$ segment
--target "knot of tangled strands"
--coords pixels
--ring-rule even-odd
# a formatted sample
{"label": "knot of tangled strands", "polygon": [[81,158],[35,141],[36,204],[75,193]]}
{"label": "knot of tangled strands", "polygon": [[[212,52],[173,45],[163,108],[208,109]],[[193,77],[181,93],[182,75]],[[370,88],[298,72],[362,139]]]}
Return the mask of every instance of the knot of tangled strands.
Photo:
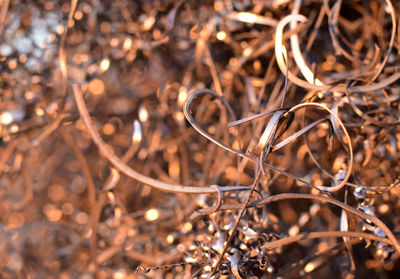
{"label": "knot of tangled strands", "polygon": [[[209,94],[220,100],[233,118],[235,118],[231,107],[224,97],[209,89],[201,89],[192,93],[184,107],[184,112],[185,116],[191,125],[203,136],[212,142],[226,150],[240,157],[248,159],[261,166],[262,171],[266,167],[292,178],[322,192],[321,196],[312,195],[290,194],[284,194],[273,196],[267,198],[270,202],[288,199],[314,199],[329,202],[343,208],[350,213],[372,222],[382,229],[388,238],[383,238],[385,243],[391,243],[400,253],[400,245],[397,239],[386,225],[378,218],[353,208],[331,197],[325,192],[336,192],[345,186],[351,174],[353,161],[353,152],[351,143],[351,139],[343,123],[335,113],[324,105],[317,103],[303,103],[295,106],[289,109],[280,109],[263,113],[260,117],[273,113],[266,129],[266,139],[259,159],[255,158],[227,145],[215,138],[203,129],[195,120],[191,113],[193,101],[201,95]],[[277,168],[264,162],[265,158],[271,150],[276,151],[306,132],[316,125],[325,121],[335,127],[334,131],[342,143],[344,142],[341,134],[338,132],[340,127],[346,139],[347,145],[346,149],[349,157],[346,174],[342,181],[334,186],[318,186],[312,185],[304,180]],[[331,117],[316,121],[274,146],[275,141],[288,127],[281,128],[287,122],[279,120],[289,115],[293,117],[293,113],[298,110],[307,107],[312,107],[321,109],[329,113]],[[356,237],[375,240],[382,239],[376,236],[363,233],[342,231],[336,232],[317,232],[272,242],[265,248],[277,247],[304,239],[308,239],[326,237]],[[261,202],[266,199],[256,201],[249,205],[249,201],[252,191],[251,191],[245,203],[233,205],[231,204],[224,205],[218,204],[203,213],[211,213],[216,212],[216,209],[242,209],[234,226],[218,261],[214,268],[213,274],[215,274],[222,259],[245,208],[257,205],[257,201],[267,205],[268,202]],[[227,126],[232,126],[246,122],[248,120],[239,120]],[[260,171],[252,187],[253,190],[260,176]],[[258,117],[251,117],[252,120]],[[276,132],[281,129],[280,133]]]}
{"label": "knot of tangled strands", "polygon": [[[233,119],[235,117],[231,107],[224,97],[209,89],[199,89],[192,93],[184,106],[184,114],[186,118],[196,131],[215,144],[228,151],[238,156],[249,160],[257,164],[259,163],[263,166],[280,173],[308,186],[327,192],[336,192],[345,186],[351,174],[353,161],[353,154],[350,136],[341,120],[337,117],[335,113],[325,106],[318,103],[303,103],[295,106],[290,109],[282,109],[274,110],[258,115],[258,118],[263,117],[273,113],[269,124],[273,122],[273,125],[267,126],[265,139],[262,150],[263,153],[261,157],[265,159],[265,147],[270,146],[272,151],[276,151],[303,134],[314,126],[310,126],[296,133],[280,143],[273,146],[272,145],[276,138],[280,136],[287,127],[286,127],[278,134],[275,132],[284,127],[286,122],[279,120],[283,117],[290,115],[299,110],[308,107],[312,107],[320,109],[329,113],[335,119],[335,125],[339,126],[342,130],[347,140],[348,160],[348,164],[346,174],[342,181],[336,185],[332,186],[317,186],[309,183],[303,179],[273,166],[267,163],[242,152],[216,139],[202,128],[200,126],[196,121],[191,113],[193,101],[201,95],[209,94],[219,99],[229,112]],[[235,125],[244,123],[249,120],[244,119],[240,121],[235,121],[229,125],[231,127]],[[342,138],[341,134],[335,130],[337,138]],[[257,118],[254,116],[248,119],[253,120]],[[331,120],[323,118],[323,121],[329,121]],[[314,125],[319,123],[322,121],[316,121]]]}

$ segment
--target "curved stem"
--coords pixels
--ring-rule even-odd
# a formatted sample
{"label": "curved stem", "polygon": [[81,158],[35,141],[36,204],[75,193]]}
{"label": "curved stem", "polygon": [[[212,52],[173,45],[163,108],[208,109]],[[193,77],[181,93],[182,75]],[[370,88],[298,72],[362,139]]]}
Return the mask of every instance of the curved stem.
{"label": "curved stem", "polygon": [[87,161],[85,157],[67,130],[60,127],[59,131],[64,141],[72,150],[75,156],[78,160],[81,167],[83,173],[87,182],[87,189],[89,208],[90,223],[89,225],[91,230],[90,245],[90,250],[91,258],[94,268],[94,272],[95,278],[100,278],[99,271],[98,257],[97,244],[97,229],[98,221],[96,217],[96,207],[97,193],[95,184]]}
{"label": "curved stem", "polygon": [[347,237],[360,238],[383,242],[389,244],[393,244],[389,239],[366,233],[361,232],[341,231],[324,231],[322,232],[317,232],[301,233],[297,235],[288,237],[281,239],[269,242],[261,246],[262,249],[268,249],[277,248],[283,246],[288,245],[292,243],[301,241],[319,238],[334,237]]}

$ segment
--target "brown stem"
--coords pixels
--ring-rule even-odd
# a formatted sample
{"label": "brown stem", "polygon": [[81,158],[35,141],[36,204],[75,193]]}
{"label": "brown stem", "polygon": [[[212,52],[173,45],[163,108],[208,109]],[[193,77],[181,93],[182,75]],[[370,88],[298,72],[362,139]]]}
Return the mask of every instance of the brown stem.
{"label": "brown stem", "polygon": [[79,162],[88,185],[87,191],[88,193],[88,197],[90,216],[91,237],[90,252],[91,256],[94,267],[94,272],[95,278],[100,278],[99,270],[98,266],[97,257],[97,229],[96,206],[96,189],[93,178],[86,159],[82,152],[66,129],[60,127],[58,130],[66,144],[71,148],[74,154]]}

